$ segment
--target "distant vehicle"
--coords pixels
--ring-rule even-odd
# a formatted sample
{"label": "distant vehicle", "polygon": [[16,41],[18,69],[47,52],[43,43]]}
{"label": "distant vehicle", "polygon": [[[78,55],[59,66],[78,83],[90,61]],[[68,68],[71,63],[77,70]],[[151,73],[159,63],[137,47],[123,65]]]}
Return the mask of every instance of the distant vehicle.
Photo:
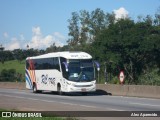
{"label": "distant vehicle", "polygon": [[84,95],[85,95],[89,92],[96,91],[96,77],[95,72],[96,74],[96,68],[99,72],[100,68],[98,62],[96,62],[92,60],[92,56],[87,53],[83,52],[57,52],[53,53],[50,53],[38,56],[30,57],[26,58],[26,71],[25,75],[26,83],[26,88],[31,89],[32,89],[34,93],[39,92],[46,91],[44,90],[51,91],[56,91],[61,95],[66,92],[80,92]]}

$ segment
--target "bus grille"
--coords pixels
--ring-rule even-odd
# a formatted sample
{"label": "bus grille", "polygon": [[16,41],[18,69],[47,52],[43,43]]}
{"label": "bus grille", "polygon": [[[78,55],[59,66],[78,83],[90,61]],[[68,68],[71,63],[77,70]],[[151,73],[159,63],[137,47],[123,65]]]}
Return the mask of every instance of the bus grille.
{"label": "bus grille", "polygon": [[89,85],[73,85],[76,87],[91,87],[93,85],[91,84]]}

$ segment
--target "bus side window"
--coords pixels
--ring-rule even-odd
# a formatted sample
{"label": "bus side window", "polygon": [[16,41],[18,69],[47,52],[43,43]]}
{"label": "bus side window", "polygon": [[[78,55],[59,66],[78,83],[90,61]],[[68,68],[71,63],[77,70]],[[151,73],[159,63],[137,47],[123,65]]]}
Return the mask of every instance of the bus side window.
{"label": "bus side window", "polygon": [[26,68],[28,71],[29,67],[29,62],[30,61],[26,60]]}
{"label": "bus side window", "polygon": [[66,68],[64,64],[61,64],[63,77],[67,79],[68,79],[68,71],[67,73]]}
{"label": "bus side window", "polygon": [[66,59],[61,57],[60,60],[62,72],[64,78],[68,79],[68,72],[66,72],[66,68],[64,64],[62,63],[67,61],[66,60]]}
{"label": "bus side window", "polygon": [[60,69],[58,57],[54,58],[53,59],[53,69],[58,69],[56,70],[60,71]]}

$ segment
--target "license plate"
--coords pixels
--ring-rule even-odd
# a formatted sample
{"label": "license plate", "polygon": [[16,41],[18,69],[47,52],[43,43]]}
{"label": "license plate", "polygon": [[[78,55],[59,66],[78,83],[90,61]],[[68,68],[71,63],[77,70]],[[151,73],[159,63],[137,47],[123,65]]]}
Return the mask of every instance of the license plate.
{"label": "license plate", "polygon": [[82,88],[81,91],[84,92],[86,91],[86,88]]}

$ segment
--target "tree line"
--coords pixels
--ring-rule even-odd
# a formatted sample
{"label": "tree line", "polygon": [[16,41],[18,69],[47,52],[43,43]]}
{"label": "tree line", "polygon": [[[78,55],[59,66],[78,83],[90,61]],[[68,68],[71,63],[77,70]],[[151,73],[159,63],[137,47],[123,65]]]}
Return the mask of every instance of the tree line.
{"label": "tree line", "polygon": [[[119,72],[123,70],[125,74],[125,84],[145,84],[160,85],[160,11],[159,9],[153,18],[149,15],[144,17],[138,16],[136,20],[130,18],[126,18],[116,19],[114,13],[105,13],[102,9],[97,9],[90,12],[84,10],[77,12],[73,12],[70,20],[69,18],[69,34],[70,38],[68,41],[69,48],[72,50],[82,50],[88,52],[92,55],[94,59],[100,61],[102,70],[101,73],[101,78],[99,82],[104,82],[106,78],[106,80],[111,80],[107,82],[111,82],[118,83],[118,77]],[[108,71],[105,74],[104,71]]]}
{"label": "tree line", "polygon": [[18,49],[11,51],[0,51],[0,61],[4,62],[8,60],[16,59],[20,61],[24,59],[29,56],[33,56],[51,52],[64,51],[83,51],[87,52],[91,54],[95,60],[99,61],[101,65],[100,78],[98,82],[103,83],[106,81],[112,83],[118,83],[118,75],[121,70],[123,70],[125,74],[125,84],[139,84],[160,85],[160,24],[160,10],[157,11],[154,16],[148,15],[144,17],[138,15],[136,21],[128,17],[126,18],[116,19],[114,13],[106,13],[98,8],[90,12],[85,10],[77,12],[73,12],[70,19],[68,20],[69,38],[66,45],[62,47],[57,47],[54,43],[49,47],[44,50],[29,49],[25,50]]}

